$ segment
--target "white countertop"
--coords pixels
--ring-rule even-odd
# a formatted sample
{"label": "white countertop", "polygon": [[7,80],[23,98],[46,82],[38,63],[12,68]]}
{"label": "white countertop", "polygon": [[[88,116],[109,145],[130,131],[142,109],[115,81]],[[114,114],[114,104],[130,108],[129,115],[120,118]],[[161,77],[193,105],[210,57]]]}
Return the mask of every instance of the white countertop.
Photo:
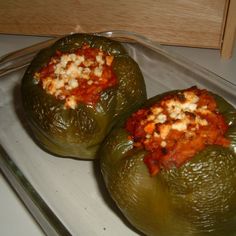
{"label": "white countertop", "polygon": [[[29,236],[33,235],[38,236],[44,235],[40,228],[22,203],[18,198],[15,192],[11,188],[6,180],[3,176],[0,170],[0,235],[9,236],[20,235]],[[236,48],[235,50],[233,58],[229,60],[225,60],[221,59],[218,50],[208,49],[185,48],[183,47],[175,47],[168,46],[166,49],[177,53],[210,70],[224,78],[236,84]],[[21,36],[5,35],[0,35],[0,56],[8,52],[13,51],[44,40],[48,38],[38,37]]]}

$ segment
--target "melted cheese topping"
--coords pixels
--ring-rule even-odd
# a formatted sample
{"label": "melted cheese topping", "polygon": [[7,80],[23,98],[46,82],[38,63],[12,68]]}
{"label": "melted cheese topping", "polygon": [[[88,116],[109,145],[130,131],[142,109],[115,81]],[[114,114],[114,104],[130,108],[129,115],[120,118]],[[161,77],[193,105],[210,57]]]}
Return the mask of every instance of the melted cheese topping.
{"label": "melted cheese topping", "polygon": [[55,56],[50,59],[49,63],[33,76],[38,84],[39,83],[45,91],[60,100],[65,100],[64,108],[68,108],[75,109],[80,101],[89,104],[95,104],[99,98],[102,91],[117,84],[117,80],[112,69],[112,64],[114,57],[96,48],[91,48],[87,45],[86,45],[72,53],[64,53],[58,52]]}
{"label": "melted cheese topping", "polygon": [[225,122],[223,116],[217,112],[216,102],[213,97],[205,90],[201,90],[194,87],[178,93],[164,97],[161,101],[146,109],[141,109],[135,113],[127,120],[126,127],[127,131],[131,134],[130,139],[134,140],[134,147],[146,149],[149,153],[145,159],[145,163],[147,164],[152,175],[156,174],[163,166],[167,168],[173,164],[179,166],[192,157],[207,145],[216,144],[225,146],[229,145],[229,141],[224,136],[228,126]]}

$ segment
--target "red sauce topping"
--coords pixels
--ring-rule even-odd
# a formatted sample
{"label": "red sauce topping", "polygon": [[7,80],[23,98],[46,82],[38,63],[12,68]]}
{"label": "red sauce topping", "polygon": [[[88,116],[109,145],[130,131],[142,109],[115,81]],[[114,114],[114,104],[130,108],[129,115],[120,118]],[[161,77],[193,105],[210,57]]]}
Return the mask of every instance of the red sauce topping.
{"label": "red sauce topping", "polygon": [[160,101],[148,108],[141,109],[134,113],[127,121],[125,127],[130,134],[129,138],[134,142],[134,147],[144,149],[148,152],[144,159],[144,161],[148,168],[151,175],[154,176],[163,168],[168,169],[174,166],[179,167],[208,145],[212,145],[214,144],[229,147],[230,141],[226,138],[224,136],[228,128],[223,116],[217,110],[217,106],[214,97],[205,90],[201,90],[195,87],[191,88],[178,93],[166,96]]}
{"label": "red sauce topping", "polygon": [[59,51],[50,59],[49,63],[36,73],[34,77],[37,83],[41,84],[44,89],[50,94],[61,100],[65,100],[65,108],[70,108],[75,109],[78,103],[81,102],[88,104],[96,104],[100,97],[101,92],[118,84],[117,79],[113,71],[112,65],[114,57],[96,48],[92,48],[85,44],[83,47],[72,53],[63,53]]}

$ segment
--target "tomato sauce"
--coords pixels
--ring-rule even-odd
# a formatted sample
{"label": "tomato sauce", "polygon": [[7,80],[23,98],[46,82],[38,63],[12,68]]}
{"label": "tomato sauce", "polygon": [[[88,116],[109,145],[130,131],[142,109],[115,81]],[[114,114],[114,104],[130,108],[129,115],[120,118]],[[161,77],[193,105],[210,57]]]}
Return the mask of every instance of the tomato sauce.
{"label": "tomato sauce", "polygon": [[109,88],[116,86],[119,83],[113,70],[113,56],[97,48],[93,48],[85,44],[83,47],[78,49],[72,53],[65,53],[58,51],[56,53],[50,60],[48,64],[44,66],[41,70],[36,73],[34,77],[38,83],[42,85],[46,92],[54,96],[60,100],[65,100],[65,108],[70,108],[75,109],[77,104],[81,102],[87,104],[95,105],[100,98],[102,92]]}
{"label": "tomato sauce", "polygon": [[130,134],[129,139],[133,140],[133,144],[135,148],[141,148],[147,151],[144,161],[148,168],[151,175],[154,176],[162,169],[168,169],[174,166],[179,167],[192,158],[199,152],[209,145],[220,145],[227,148],[231,142],[225,136],[228,126],[222,114],[218,113],[216,102],[213,96],[209,94],[206,90],[201,90],[195,87],[192,87],[176,94],[169,95],[165,97],[160,101],[148,108],[143,108],[132,114],[132,116],[126,121],[125,128]]}

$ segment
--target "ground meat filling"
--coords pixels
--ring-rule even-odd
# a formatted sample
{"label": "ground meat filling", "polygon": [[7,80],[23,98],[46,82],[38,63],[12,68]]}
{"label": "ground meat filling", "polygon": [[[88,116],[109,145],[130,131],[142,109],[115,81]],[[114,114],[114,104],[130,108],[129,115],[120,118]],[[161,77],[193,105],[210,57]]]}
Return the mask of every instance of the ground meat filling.
{"label": "ground meat filling", "polygon": [[230,141],[226,138],[224,136],[228,128],[223,116],[217,110],[217,106],[214,97],[205,90],[201,90],[195,87],[193,87],[165,97],[160,101],[149,108],[140,109],[129,118],[125,125],[126,129],[130,134],[129,139],[133,140],[134,147],[138,148],[142,148],[148,151],[148,153],[144,159],[144,161],[148,168],[151,175],[155,175],[163,168],[169,169],[173,166],[179,167],[208,145],[220,145],[225,147],[229,147]]}
{"label": "ground meat filling", "polygon": [[68,108],[75,109],[80,101],[86,104],[95,104],[99,99],[102,92],[107,89],[117,85],[117,79],[113,71],[112,63],[115,57],[97,48],[92,48],[88,45],[85,44],[79,49],[72,53],[63,53],[59,51],[50,59],[49,63],[34,75],[35,81],[42,86],[45,91],[60,100],[65,100],[64,108]]}

